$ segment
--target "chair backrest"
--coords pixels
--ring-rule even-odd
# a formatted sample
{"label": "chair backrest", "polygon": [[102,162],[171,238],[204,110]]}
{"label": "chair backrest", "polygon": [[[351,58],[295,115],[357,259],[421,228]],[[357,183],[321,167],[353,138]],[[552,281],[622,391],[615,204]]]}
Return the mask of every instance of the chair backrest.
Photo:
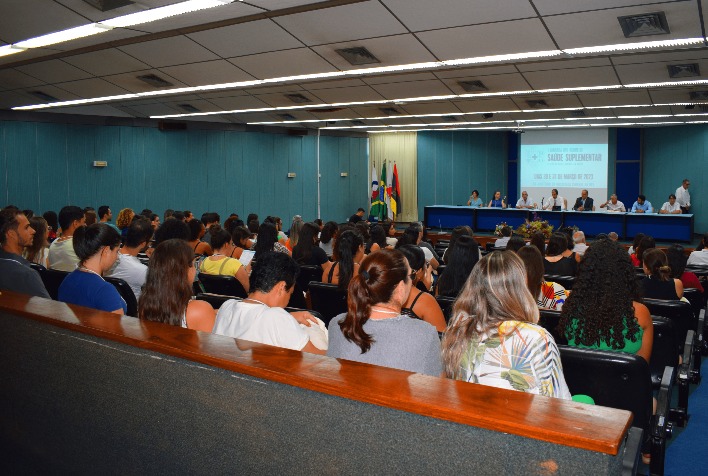
{"label": "chair backrest", "polygon": [[544,277],[545,281],[554,282],[558,283],[562,286],[567,290],[572,290],[575,281],[575,277],[571,276],[567,276],[555,275],[546,274]]}
{"label": "chair backrest", "polygon": [[559,347],[565,379],[572,394],[583,394],[591,396],[597,405],[631,411],[634,415],[633,425],[648,431],[652,415],[652,385],[649,365],[642,357],[632,354],[589,349],[584,349],[560,345]]}
{"label": "chair backrest", "polygon": [[322,320],[328,325],[331,319],[340,314],[347,312],[347,295],[346,291],[341,290],[335,285],[318,282],[311,282],[309,288],[312,310],[316,311],[322,316]]}
{"label": "chair backrest", "polygon": [[247,293],[239,281],[234,276],[212,275],[201,273],[199,275],[199,280],[203,287],[205,292],[209,293],[225,295],[244,298],[247,297]]}
{"label": "chair backrest", "polygon": [[456,298],[447,296],[436,296],[436,300],[438,303],[442,311],[446,321],[448,324],[452,315],[453,307]]}
{"label": "chair backrest", "polygon": [[694,315],[691,304],[682,301],[672,300],[663,300],[646,298],[642,301],[648,308],[650,312],[653,316],[661,316],[670,319],[674,324],[676,335],[677,351],[677,355],[681,355],[683,351],[683,345],[687,333],[689,329],[696,329],[697,325],[697,319]]}
{"label": "chair backrest", "polygon": [[196,300],[201,300],[207,302],[217,311],[226,301],[234,299],[240,299],[233,296],[229,296],[225,295],[209,293],[200,293],[196,295]]}
{"label": "chair backrest", "polygon": [[58,290],[60,286],[64,279],[68,276],[69,272],[57,270],[50,269],[46,269],[40,273],[40,275],[44,285],[51,298],[54,300],[58,300]]}
{"label": "chair backrest", "polygon": [[104,277],[105,281],[113,285],[126,303],[127,307],[126,316],[137,317],[138,313],[138,305],[136,297],[130,285],[123,279],[112,277]]}
{"label": "chair backrest", "polygon": [[563,344],[567,342],[567,340],[563,334],[558,328],[558,325],[560,317],[560,311],[548,309],[539,308],[539,313],[540,315],[538,324],[549,332],[554,338],[557,344]]}
{"label": "chair backrest", "polygon": [[300,273],[298,279],[298,283],[302,286],[303,291],[307,291],[309,288],[309,283],[313,281],[317,282],[321,282],[322,274],[323,271],[321,266],[317,265],[300,265]]}
{"label": "chair backrest", "polygon": [[485,250],[488,252],[494,251],[495,247],[494,248],[495,242],[487,242],[485,245]]}
{"label": "chair backrest", "polygon": [[29,264],[30,268],[31,268],[35,270],[41,274],[42,272],[46,271],[46,267],[40,264],[31,262]]}
{"label": "chair backrest", "polygon": [[674,325],[670,319],[660,316],[652,316],[653,326],[653,340],[652,351],[650,359],[650,368],[653,388],[658,389],[660,386],[665,366],[678,367],[678,355],[675,350],[677,343],[677,338]]}
{"label": "chair backrest", "polygon": [[699,290],[695,288],[685,288],[683,296],[689,301],[697,319],[701,309],[705,308],[706,302],[705,298],[703,293]]}

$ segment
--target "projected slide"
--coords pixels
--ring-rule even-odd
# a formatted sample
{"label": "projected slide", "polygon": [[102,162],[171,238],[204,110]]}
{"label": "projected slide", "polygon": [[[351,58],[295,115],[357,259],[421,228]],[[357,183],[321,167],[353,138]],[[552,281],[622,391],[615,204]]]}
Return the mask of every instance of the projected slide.
{"label": "projected slide", "polygon": [[583,189],[587,189],[590,197],[594,198],[596,208],[607,199],[608,165],[608,129],[579,129],[578,130],[528,131],[521,136],[520,177],[520,191],[527,190],[530,197],[540,205],[543,197],[549,197],[553,188],[558,189],[560,195],[568,201],[568,209],[572,209],[575,199],[580,196]]}

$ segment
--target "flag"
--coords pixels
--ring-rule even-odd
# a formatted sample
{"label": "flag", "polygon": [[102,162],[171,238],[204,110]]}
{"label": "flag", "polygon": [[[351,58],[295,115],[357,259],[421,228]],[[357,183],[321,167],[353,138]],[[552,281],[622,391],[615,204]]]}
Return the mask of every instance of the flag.
{"label": "flag", "polygon": [[395,208],[395,201],[392,196],[393,170],[394,169],[389,167],[387,171],[386,190],[386,202],[388,210],[387,211],[387,215],[390,220],[394,220]]}
{"label": "flag", "polygon": [[379,201],[381,206],[378,210],[378,214],[375,215],[379,221],[383,221],[387,216],[386,193],[386,164],[384,161],[382,168],[379,184]]}
{"label": "flag", "polygon": [[374,217],[378,216],[381,212],[381,207],[383,204],[379,198],[379,184],[375,166],[372,171],[371,201],[370,217]]}
{"label": "flag", "polygon": [[393,177],[391,187],[392,191],[391,196],[391,207],[393,211],[394,218],[402,213],[402,206],[399,182],[397,168],[397,166],[394,162],[393,173]]}

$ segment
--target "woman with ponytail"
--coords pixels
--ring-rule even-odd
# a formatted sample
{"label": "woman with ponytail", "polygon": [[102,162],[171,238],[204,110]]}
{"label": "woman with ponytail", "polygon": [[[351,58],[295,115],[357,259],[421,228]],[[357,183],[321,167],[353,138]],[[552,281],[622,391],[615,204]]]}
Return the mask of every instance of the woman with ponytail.
{"label": "woman with ponytail", "polygon": [[385,249],[367,256],[351,280],[348,289],[348,313],[339,315],[330,321],[328,356],[437,376],[441,375],[442,369],[439,338],[434,327],[426,322],[410,318],[400,312],[412,288],[412,271],[405,256],[399,251]]}
{"label": "woman with ponytail", "polygon": [[102,276],[106,272],[112,267],[117,258],[121,241],[120,235],[114,228],[102,223],[96,223],[87,227],[83,226],[77,228],[73,235],[73,248],[79,260],[78,267],[64,279],[58,290],[58,300],[64,302],[115,313],[122,315],[127,311],[127,305],[113,285],[105,281]]}
{"label": "woman with ponytail", "polygon": [[672,271],[668,264],[668,260],[664,251],[656,248],[652,248],[643,252],[642,257],[644,274],[646,275],[640,283],[640,287],[643,297],[648,298],[667,300],[679,300],[683,295],[683,285],[680,279],[676,279],[672,277]]}
{"label": "woman with ponytail", "polygon": [[337,236],[334,251],[333,257],[335,261],[331,262],[327,262],[322,265],[323,269],[322,282],[330,284],[337,284],[340,289],[346,290],[353,275],[358,269],[360,262],[365,258],[364,249],[364,239],[357,231],[347,230]]}

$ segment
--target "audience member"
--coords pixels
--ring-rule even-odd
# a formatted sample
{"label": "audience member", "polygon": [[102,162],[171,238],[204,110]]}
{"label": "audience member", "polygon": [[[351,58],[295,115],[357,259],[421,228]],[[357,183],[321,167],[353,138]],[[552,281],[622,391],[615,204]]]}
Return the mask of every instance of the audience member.
{"label": "audience member", "polygon": [[[213,333],[284,348],[319,354],[324,354],[327,348],[327,333],[323,323],[306,311],[289,313],[283,309],[287,305],[294,290],[299,268],[292,258],[283,253],[271,252],[264,252],[259,257],[253,268],[250,278],[250,291],[248,297],[242,301],[230,300],[223,304],[218,312]],[[267,225],[276,228],[271,224],[263,223],[261,227]]]}
{"label": "audience member", "polygon": [[258,259],[259,255],[266,252],[274,251],[284,253],[289,255],[292,253],[286,247],[277,241],[277,231],[275,226],[269,223],[263,222],[258,229],[258,238],[252,248],[255,252],[254,259]]}
{"label": "audience member", "polygon": [[251,235],[248,229],[244,226],[235,226],[232,230],[231,237],[232,235],[232,241],[234,244],[234,251],[230,256],[237,259],[240,259],[244,250],[251,249],[254,243],[249,239]]}
{"label": "audience member", "polygon": [[35,232],[32,243],[25,248],[23,255],[23,257],[32,263],[40,264],[46,268],[48,267],[48,259],[49,245],[48,238],[49,230],[46,220],[42,217],[32,217],[29,221],[30,225]]}
{"label": "audience member", "polygon": [[293,259],[300,265],[311,265],[323,267],[321,266],[329,261],[325,251],[318,247],[318,235],[320,231],[318,226],[313,223],[304,223],[299,233],[299,239],[297,244],[294,248],[292,254]]}
{"label": "audience member", "polygon": [[50,298],[38,273],[29,266],[29,262],[21,256],[26,248],[32,244],[36,233],[26,216],[18,210],[13,208],[4,208],[0,213],[0,289],[8,290],[39,297]]}
{"label": "audience member", "polygon": [[96,223],[90,226],[81,226],[76,229],[73,236],[73,245],[75,252],[79,259],[79,266],[62,281],[58,291],[58,300],[64,302],[115,313],[122,315],[127,312],[127,305],[114,286],[103,279],[102,275],[108,271],[116,261],[121,241],[120,236],[116,230],[105,224]]}
{"label": "audience member", "polygon": [[701,242],[695,251],[691,252],[688,258],[687,263],[688,266],[708,266],[708,233],[705,233],[702,238]]}
{"label": "audience member", "polygon": [[187,224],[180,220],[176,220],[175,218],[164,221],[156,231],[155,230],[153,247],[156,248],[161,243],[170,239],[179,239],[188,242],[190,237],[190,232]]}
{"label": "audience member", "polygon": [[545,235],[541,232],[535,232],[531,237],[529,245],[534,246],[538,249],[544,257],[546,253],[546,240]]}
{"label": "audience member", "polygon": [[184,210],[183,212],[184,216],[184,221],[187,222],[194,220],[194,217],[192,212],[188,210]]}
{"label": "audience member", "polygon": [[49,210],[51,211],[46,211],[43,215],[43,217],[47,222],[49,228],[49,232],[48,239],[50,243],[54,241],[57,237],[57,233],[59,229],[58,220],[58,216],[56,212]]}
{"label": "audience member", "polygon": [[697,289],[703,294],[704,289],[696,274],[692,272],[685,271],[688,257],[685,254],[683,246],[676,244],[669,247],[666,251],[666,253],[668,264],[672,271],[672,277],[680,279],[685,289],[688,288],[693,288]]}
{"label": "audience member", "polygon": [[636,253],[636,249],[641,241],[646,235],[644,233],[638,232],[635,236],[633,240],[633,243],[628,250],[628,254],[631,255],[635,253]]}
{"label": "audience member", "polygon": [[112,223],[111,222],[113,218],[112,211],[109,206],[103,205],[98,207],[98,216],[100,223],[106,224],[119,231],[117,226]]}
{"label": "audience member", "polygon": [[646,235],[640,240],[639,245],[635,249],[635,253],[630,256],[633,264],[636,267],[641,267],[643,264],[643,255],[647,250],[652,249],[656,247],[655,241],[653,237]]}
{"label": "audience member", "polygon": [[449,378],[569,400],[571,396],[563,375],[559,352],[552,336],[543,328],[537,325],[539,312],[536,301],[527,288],[526,272],[522,261],[515,253],[494,251],[484,257],[472,271],[453,308],[453,315],[442,343],[442,352],[446,373]]}
{"label": "audience member", "polygon": [[471,235],[462,235],[457,238],[456,242],[451,254],[449,254],[449,262],[437,281],[436,294],[443,296],[457,297],[464,285],[473,269],[480,259],[478,243]]}
{"label": "audience member", "polygon": [[[193,251],[186,241],[181,239],[167,239],[159,244],[151,257],[145,284],[138,305],[138,317],[143,320],[159,322],[181,327],[207,332],[212,332],[215,320],[215,310],[205,301],[192,299],[193,289],[192,285],[196,276],[196,269],[193,263],[194,256]],[[171,222],[184,223],[174,219],[169,219],[164,222],[162,226]]]}
{"label": "audience member", "polygon": [[388,247],[386,240],[386,233],[383,227],[377,224],[371,227],[370,234],[370,238],[368,242],[366,247],[367,254],[373,252],[383,249]]}
{"label": "audience member", "polygon": [[95,211],[93,210],[86,210],[84,211],[85,221],[85,226],[89,226],[97,222],[97,216]]}
{"label": "audience member", "polygon": [[[406,245],[399,248],[406,258],[412,271],[411,275],[412,285],[408,296],[401,309],[401,313],[412,318],[423,320],[434,326],[439,333],[444,332],[446,327],[445,318],[439,305],[433,296],[428,291],[432,285],[432,276],[430,266],[425,261],[425,257],[423,251],[418,247],[414,245]],[[421,290],[418,286],[425,287],[426,291]]]}
{"label": "audience member", "polygon": [[225,230],[218,225],[212,225],[211,230],[212,235],[211,240],[213,251],[212,255],[203,259],[200,263],[198,272],[210,275],[234,276],[240,283],[248,293],[249,287],[248,269],[243,267],[241,262],[238,259],[229,257],[233,252],[235,247],[233,244],[231,235]]}
{"label": "audience member", "polygon": [[61,236],[52,242],[49,249],[48,259],[50,268],[62,271],[70,272],[76,269],[79,259],[74,250],[73,241],[73,237],[76,229],[84,225],[84,215],[82,210],[76,206],[65,206],[60,211],[58,219],[62,232]]}
{"label": "audience member", "polygon": [[129,208],[125,208],[120,211],[116,220],[116,225],[121,233],[121,237],[124,239],[127,233],[128,226],[130,225],[135,214],[133,210]]}
{"label": "audience member", "polygon": [[155,230],[160,226],[160,220],[159,215],[156,214],[152,212],[148,218],[154,231]]}
{"label": "audience member", "polygon": [[450,258],[455,245],[458,239],[462,236],[473,236],[473,230],[468,226],[458,226],[453,229],[451,235],[449,244],[442,257],[443,262],[448,265],[450,264]]}
{"label": "audience member", "polygon": [[542,256],[535,246],[525,246],[516,252],[525,265],[527,273],[527,285],[531,295],[535,297],[538,306],[542,308],[557,310],[561,310],[566,300],[568,293],[562,285],[551,281],[545,281],[544,274],[544,261]]}
{"label": "audience member", "polygon": [[513,232],[510,226],[503,226],[500,231],[502,238],[497,239],[494,244],[494,249],[505,249],[509,240]]}
{"label": "audience member", "polygon": [[572,291],[563,307],[559,327],[563,331],[571,346],[617,351],[639,355],[649,362],[653,343],[653,326],[649,310],[639,302],[639,290],[635,272],[627,254],[620,245],[610,240],[594,241],[579,266],[579,272]]}
{"label": "audience member", "polygon": [[324,250],[328,257],[331,257],[333,253],[333,249],[334,239],[336,237],[337,231],[338,226],[336,222],[332,221],[328,221],[324,226],[320,234],[320,238],[319,247]]}
{"label": "audience member", "polygon": [[564,234],[566,237],[567,249],[561,254],[565,257],[569,257],[573,259],[577,262],[579,262],[582,256],[574,251],[575,243],[573,237],[576,230],[572,227],[559,228],[558,232]]}
{"label": "audience member", "polygon": [[167,221],[168,219],[172,218],[174,214],[174,210],[170,209],[166,209],[163,216],[163,223]]}
{"label": "audience member", "polygon": [[387,220],[384,221],[382,226],[386,232],[386,240],[387,246],[394,249],[397,243],[396,233],[395,222]]}
{"label": "audience member", "polygon": [[405,257],[399,250],[384,250],[367,256],[349,284],[348,295],[348,311],[330,320],[328,356],[389,367],[436,376],[441,375],[440,342],[435,328],[427,323],[404,315],[401,311],[410,293],[412,272]]}
{"label": "audience member", "polygon": [[202,215],[201,220],[206,230],[202,240],[208,244],[213,247],[211,242],[211,238],[210,229],[212,225],[220,224],[220,214],[213,212],[206,212]]}
{"label": "audience member", "polygon": [[551,275],[568,276],[575,276],[577,271],[577,262],[574,257],[566,256],[562,254],[568,250],[566,234],[562,233],[553,233],[546,248],[546,255],[544,259],[544,264],[545,274]]}
{"label": "audience member", "polygon": [[607,234],[607,237],[611,240],[617,242],[619,238],[618,234],[615,232],[611,232]]}
{"label": "audience member", "polygon": [[304,224],[304,222],[300,216],[296,215],[293,219],[289,232],[289,236],[285,243],[285,247],[291,252],[298,242],[299,238],[299,234]]}
{"label": "audience member", "polygon": [[175,211],[173,215],[173,217],[174,219],[179,221],[186,222],[184,212],[180,211]]}
{"label": "audience member", "polygon": [[580,231],[575,231],[572,236],[574,245],[573,250],[576,254],[582,256],[584,254],[588,247],[585,240],[585,236],[584,232]]}
{"label": "audience member", "polygon": [[339,234],[335,239],[335,245],[333,255],[333,261],[329,261],[323,265],[322,283],[337,284],[340,289],[346,290],[352,277],[358,270],[360,263],[365,257],[363,237],[354,230],[347,230]]}
{"label": "audience member", "polygon": [[668,261],[665,253],[661,249],[654,248],[646,250],[643,254],[643,269],[646,276],[640,282],[640,290],[643,297],[647,298],[667,300],[679,300],[683,295],[683,285],[680,279],[673,278],[671,269],[668,265]]}
{"label": "audience member", "polygon": [[106,276],[123,279],[131,288],[136,298],[139,299],[142,292],[142,287],[145,283],[147,272],[147,266],[142,263],[138,258],[138,254],[147,248],[149,242],[153,234],[153,229],[149,220],[140,214],[140,218],[133,221],[129,227],[123,247],[119,251],[117,259],[114,265],[107,271]]}
{"label": "audience member", "polygon": [[420,247],[424,252],[426,260],[433,268],[433,270],[436,270],[439,264],[438,260],[434,256],[432,250],[422,242],[423,233],[423,229],[421,225],[417,223],[411,223],[398,240],[396,245],[396,249],[408,244],[412,244]]}
{"label": "audience member", "polygon": [[516,252],[520,249],[527,245],[525,241],[521,236],[515,235],[509,239],[505,249],[508,251]]}
{"label": "audience member", "polygon": [[212,247],[206,242],[201,240],[204,235],[205,235],[206,231],[204,224],[198,220],[191,220],[186,223],[190,233],[188,243],[192,248],[196,256],[210,256],[214,253]]}

